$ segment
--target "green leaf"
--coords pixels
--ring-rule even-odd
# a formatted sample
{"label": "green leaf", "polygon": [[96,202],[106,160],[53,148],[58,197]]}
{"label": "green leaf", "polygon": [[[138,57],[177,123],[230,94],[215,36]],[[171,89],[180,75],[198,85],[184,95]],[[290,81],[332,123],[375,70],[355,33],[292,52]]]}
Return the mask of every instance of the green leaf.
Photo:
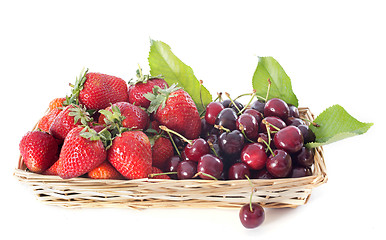
{"label": "green leaf", "polygon": [[[198,110],[200,113],[205,110],[206,105],[212,101],[212,97],[209,91],[203,86],[200,87],[200,83],[195,76],[191,67],[182,62],[180,59],[175,56],[168,45],[161,41],[151,40],[151,44],[149,56],[148,61],[149,61],[150,71],[151,75],[155,76],[160,74],[164,76],[165,81],[170,85],[174,84],[178,84],[178,87],[182,87],[192,98],[196,105]],[[201,88],[201,94],[199,93]]]}
{"label": "green leaf", "polygon": [[291,104],[297,107],[298,105],[298,100],[292,89],[291,81],[290,79],[281,66],[273,57],[259,57],[258,65],[253,76],[252,83],[253,89],[255,89],[257,94],[265,98],[267,94],[268,84],[268,79],[270,79],[271,83],[268,99],[275,98],[279,98],[290,104]]}
{"label": "green leaf", "polygon": [[338,105],[334,105],[324,111],[313,121],[320,125],[319,127],[312,126],[311,124],[310,128],[315,134],[316,138],[315,142],[305,145],[310,148],[316,147],[324,145],[340,140],[365,133],[374,123],[364,123],[359,121],[350,115],[342,106]]}

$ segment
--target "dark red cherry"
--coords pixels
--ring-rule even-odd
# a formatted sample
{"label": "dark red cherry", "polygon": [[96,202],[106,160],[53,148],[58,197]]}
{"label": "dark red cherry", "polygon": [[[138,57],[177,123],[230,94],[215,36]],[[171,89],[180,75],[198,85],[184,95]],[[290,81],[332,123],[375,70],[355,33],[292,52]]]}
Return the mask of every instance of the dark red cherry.
{"label": "dark red cherry", "polygon": [[[165,172],[177,172],[177,169],[178,165],[181,160],[179,156],[175,155],[168,159],[165,164],[165,168],[162,170]],[[168,175],[173,179],[177,179],[177,174],[171,174],[173,175]]]}
{"label": "dark red cherry", "polygon": [[225,132],[221,134],[218,140],[219,145],[224,154],[231,155],[236,155],[240,153],[243,147],[244,143],[244,138],[243,134],[239,131],[235,130],[231,132]]}
{"label": "dark red cherry", "polygon": [[206,110],[205,118],[206,122],[212,125],[214,125],[217,117],[220,112],[224,109],[224,107],[221,103],[217,102],[212,102],[207,105]]}
{"label": "dark red cherry", "polygon": [[298,108],[293,105],[288,105],[289,109],[289,117],[292,117],[299,118],[299,112]]}
{"label": "dark red cherry", "polygon": [[260,123],[263,118],[263,117],[262,113],[254,109],[247,109],[243,112],[246,113],[250,114],[256,118],[258,124],[260,124]]}
{"label": "dark red cherry", "polygon": [[211,154],[205,154],[199,159],[197,167],[197,172],[200,173],[205,173],[203,174],[199,174],[200,178],[208,180],[214,179],[210,177],[205,175],[206,174],[211,176],[217,179],[219,179],[222,173],[223,169],[223,162],[217,157]]}
{"label": "dark red cherry", "polygon": [[250,177],[250,171],[248,166],[244,163],[235,163],[229,168],[228,173],[228,179],[230,180],[247,179],[246,176]]}
{"label": "dark red cherry", "polygon": [[265,169],[262,169],[260,170],[259,170],[255,172],[254,173],[252,177],[258,179],[271,179],[275,178]]}
{"label": "dark red cherry", "polygon": [[183,160],[184,161],[180,161],[177,168],[177,173],[178,179],[192,179],[195,175],[197,172],[197,163],[193,161],[189,161]]}
{"label": "dark red cherry", "polygon": [[206,118],[202,118],[201,121],[201,132],[200,136],[201,138],[205,138],[210,135],[211,130],[213,129],[213,125],[209,124],[205,119]]}
{"label": "dark red cherry", "polygon": [[265,149],[262,144],[258,143],[252,143],[247,145],[243,148],[243,149],[241,153],[241,160],[250,168],[254,170],[259,170],[265,167],[267,159],[267,155],[266,154]]}
{"label": "dark red cherry", "polygon": [[191,144],[186,145],[185,149],[184,149],[186,156],[189,160],[195,161],[197,162],[200,158],[201,156],[210,152],[210,148],[209,145],[206,140],[202,139],[203,138],[200,138],[193,140]]}
{"label": "dark red cherry", "polygon": [[238,117],[235,111],[231,108],[226,108],[222,110],[218,115],[215,122],[216,125],[220,125],[232,131],[236,129],[236,121]]}
{"label": "dark red cherry", "polygon": [[300,130],[302,134],[304,141],[304,143],[315,142],[316,137],[315,136],[315,135],[309,127],[310,126],[304,125],[299,125],[298,127]]}
{"label": "dark red cherry", "polygon": [[291,125],[294,126],[304,125],[305,123],[302,119],[293,117],[288,117],[286,121],[285,121],[287,126]]}
{"label": "dark red cherry", "polygon": [[[265,117],[260,124],[259,128],[261,132],[266,133],[267,133],[267,127],[264,121],[266,121],[271,124],[280,129],[281,129],[287,126],[286,125],[284,121],[277,117]],[[270,126],[269,127],[270,131],[277,131],[274,127]]]}
{"label": "dark red cherry", "polygon": [[292,160],[290,156],[286,151],[278,149],[277,149],[273,151],[273,154],[268,157],[266,164],[266,168],[269,173],[275,177],[280,178],[286,177],[290,173],[292,166]]}
{"label": "dark red cherry", "polygon": [[258,126],[259,128],[258,122],[257,122],[255,117],[250,114],[246,113],[242,113],[238,118],[236,122],[236,125],[237,129],[244,132],[247,138],[253,141],[254,141],[257,139],[258,131]]}
{"label": "dark red cherry", "polygon": [[260,112],[260,113],[264,113],[265,102],[261,100],[257,100],[255,101],[251,104],[251,108],[256,110]]}
{"label": "dark red cherry", "polygon": [[255,203],[251,203],[253,204],[246,204],[240,209],[239,216],[240,220],[242,224],[245,228],[255,228],[261,225],[264,221],[265,217],[265,213],[263,208],[259,205]]}
{"label": "dark red cherry", "polygon": [[274,143],[277,148],[282,149],[288,152],[293,153],[294,153],[300,150],[303,146],[303,137],[300,130],[297,127],[293,126],[288,126],[278,131],[274,136]]}
{"label": "dark red cherry", "polygon": [[312,176],[312,173],[311,168],[307,167],[303,167],[297,166],[299,167],[294,167],[291,172],[290,175],[291,178],[296,178],[301,177]]}
{"label": "dark red cherry", "polygon": [[272,98],[266,102],[264,109],[264,116],[266,117],[273,116],[278,117],[283,120],[285,121],[288,117],[289,113],[289,108],[286,102],[278,98]]}
{"label": "dark red cherry", "polygon": [[310,167],[313,165],[314,161],[314,149],[306,148],[307,147],[302,147],[300,151],[296,153],[296,154],[293,158],[294,162],[299,165],[305,167]]}

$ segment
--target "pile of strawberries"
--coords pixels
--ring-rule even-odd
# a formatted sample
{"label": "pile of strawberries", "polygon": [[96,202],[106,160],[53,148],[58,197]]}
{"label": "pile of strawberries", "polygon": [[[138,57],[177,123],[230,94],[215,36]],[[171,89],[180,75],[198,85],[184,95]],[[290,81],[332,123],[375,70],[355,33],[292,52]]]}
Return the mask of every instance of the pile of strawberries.
{"label": "pile of strawberries", "polygon": [[21,155],[26,166],[32,172],[50,175],[57,175],[64,179],[82,176],[98,179],[135,179],[151,177],[168,179],[169,175],[156,175],[161,172],[165,162],[175,154],[175,150],[171,141],[167,134],[159,129],[160,125],[177,132],[189,139],[197,139],[201,132],[201,121],[198,111],[194,102],[187,92],[175,85],[170,86],[160,77],[150,77],[141,73],[137,81],[127,83],[121,78],[99,73],[93,73],[85,70],[76,80],[70,96],[55,99],[50,102],[48,111],[38,123],[37,130],[31,131],[24,135],[19,145]]}

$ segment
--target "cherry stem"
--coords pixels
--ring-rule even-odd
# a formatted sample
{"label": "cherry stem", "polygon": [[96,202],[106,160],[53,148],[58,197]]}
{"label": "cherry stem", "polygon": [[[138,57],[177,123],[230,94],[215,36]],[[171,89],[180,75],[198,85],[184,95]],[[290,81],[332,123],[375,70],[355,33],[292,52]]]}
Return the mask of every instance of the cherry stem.
{"label": "cherry stem", "polygon": [[226,128],[221,125],[214,125],[214,127],[220,130],[223,130],[227,132],[227,133],[232,132],[230,130]]}
{"label": "cherry stem", "polygon": [[281,129],[274,125],[270,123],[264,119],[262,120],[263,124],[265,124],[267,127],[267,131],[269,127],[270,126],[276,130],[278,131],[281,130]]}
{"label": "cherry stem", "polygon": [[222,101],[222,92],[218,92],[220,93],[217,93],[217,97],[212,101],[214,102],[218,100]]}
{"label": "cherry stem", "polygon": [[199,80],[200,86],[200,93],[199,97],[200,95],[200,100],[203,110],[204,111],[200,113],[200,116],[202,116],[202,114],[206,112],[206,108],[203,102],[202,97],[202,92],[203,80]]}
{"label": "cherry stem", "polygon": [[207,141],[209,145],[209,146],[214,153],[216,157],[219,157],[218,153],[216,151],[213,146],[213,143],[211,141]]}
{"label": "cherry stem", "polygon": [[275,155],[272,150],[269,143],[268,143],[263,139],[260,137],[258,139],[259,144],[260,143],[264,143],[267,147],[267,148],[271,153],[274,157]]}
{"label": "cherry stem", "polygon": [[180,152],[173,139],[170,133],[168,131],[167,133],[176,151],[179,156],[180,158],[181,156]]}
{"label": "cherry stem", "polygon": [[177,174],[177,172],[166,172],[164,173],[153,173],[148,175],[149,178],[152,178],[156,176],[167,175]]}
{"label": "cherry stem", "polygon": [[253,100],[256,94],[256,90],[253,90],[252,96],[249,101],[243,108],[244,109],[242,109],[237,113],[239,114],[243,113],[251,103]]}
{"label": "cherry stem", "polygon": [[269,77],[267,80],[268,81],[268,85],[266,99],[264,100],[268,101],[268,99],[270,91],[271,85],[271,81]]}
{"label": "cherry stem", "polygon": [[320,125],[308,119],[304,118],[300,118],[300,119],[309,123],[316,127],[320,127]]}
{"label": "cherry stem", "polygon": [[138,69],[140,77],[141,80],[143,77],[142,69],[141,68],[139,63],[137,63],[138,65]]}
{"label": "cherry stem", "polygon": [[245,129],[243,125],[241,124],[240,123],[239,128],[240,130],[244,136],[246,140],[250,142],[251,143],[255,143],[255,142],[251,140],[247,137],[245,133]]}
{"label": "cherry stem", "polygon": [[225,94],[229,99],[235,107],[237,110],[237,112],[240,112],[240,110],[236,104],[235,103],[233,99],[231,98],[229,93],[225,92]]}
{"label": "cherry stem", "polygon": [[250,211],[253,212],[252,203],[253,194],[256,190],[254,187],[254,186],[250,179],[246,174],[245,176],[250,184],[252,188],[251,192],[249,206],[250,204]]}
{"label": "cherry stem", "polygon": [[194,178],[200,175],[204,175],[205,176],[213,179],[214,180],[218,180],[218,179],[211,175],[206,173],[200,172],[196,173],[193,177]]}
{"label": "cherry stem", "polygon": [[189,144],[192,144],[192,140],[189,140],[182,135],[170,129],[163,125],[162,125],[158,127],[160,128],[160,129],[164,131],[172,133],[176,135]]}

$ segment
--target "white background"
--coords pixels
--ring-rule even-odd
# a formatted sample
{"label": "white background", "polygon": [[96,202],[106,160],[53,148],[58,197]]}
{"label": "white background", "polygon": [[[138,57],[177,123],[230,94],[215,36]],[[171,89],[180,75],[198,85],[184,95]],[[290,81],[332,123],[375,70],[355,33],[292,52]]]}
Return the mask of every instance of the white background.
{"label": "white background", "polygon": [[[380,1],[288,1],[221,1],[192,1],[188,3],[163,1],[139,1],[127,3],[116,1],[34,1],[0,1],[1,137],[1,205],[1,235],[33,239],[86,239],[128,239],[142,235],[146,238],[169,239],[241,239],[266,237],[292,239],[305,238],[320,239],[360,237],[381,239],[383,222],[377,218],[386,215],[384,200],[386,157],[384,136],[385,104],[384,95],[386,41],[385,32],[386,15]],[[301,106],[309,106],[316,115],[333,104],[339,103],[352,115],[362,121],[375,123],[368,133],[325,146],[325,157],[329,181],[314,190],[307,205],[292,209],[267,209],[265,223],[255,230],[243,229],[238,217],[238,210],[204,209],[152,209],[141,211],[126,209],[67,209],[45,205],[36,200],[31,189],[16,180],[13,174],[18,158],[18,144],[23,134],[30,130],[42,115],[51,99],[69,94],[68,83],[73,82],[83,67],[129,80],[134,77],[138,62],[148,72],[147,58],[150,38],[165,41],[179,58],[194,69],[196,75],[212,93],[227,91],[234,95],[251,91],[251,79],[257,64],[257,56],[273,56],[283,67],[292,80],[293,88]]]}

